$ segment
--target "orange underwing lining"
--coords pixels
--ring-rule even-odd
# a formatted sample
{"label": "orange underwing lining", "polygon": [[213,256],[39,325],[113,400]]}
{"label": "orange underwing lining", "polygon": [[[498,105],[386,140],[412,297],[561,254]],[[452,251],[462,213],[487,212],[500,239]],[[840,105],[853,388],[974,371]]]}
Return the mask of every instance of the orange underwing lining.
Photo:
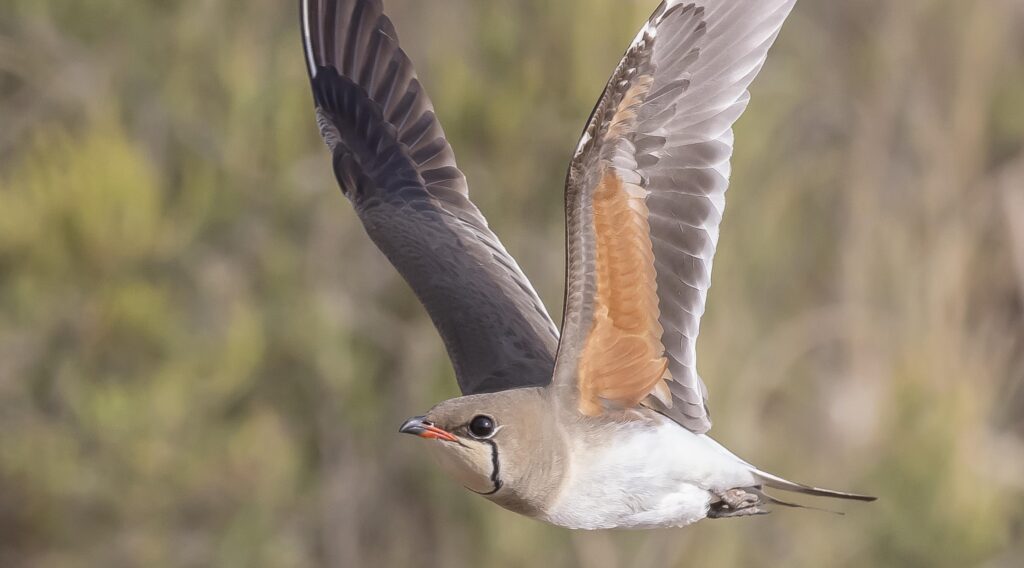
{"label": "orange underwing lining", "polygon": [[[613,168],[605,163],[602,176],[592,195],[596,286],[592,327],[582,351],[578,370],[579,410],[586,415],[598,415],[607,404],[625,407],[636,406],[653,391],[658,398],[671,402],[665,379],[668,364],[661,338],[663,329],[660,323],[654,258],[644,188],[623,181]],[[603,140],[612,144],[630,127],[636,116],[636,109],[650,87],[650,77],[637,79],[619,104]]]}

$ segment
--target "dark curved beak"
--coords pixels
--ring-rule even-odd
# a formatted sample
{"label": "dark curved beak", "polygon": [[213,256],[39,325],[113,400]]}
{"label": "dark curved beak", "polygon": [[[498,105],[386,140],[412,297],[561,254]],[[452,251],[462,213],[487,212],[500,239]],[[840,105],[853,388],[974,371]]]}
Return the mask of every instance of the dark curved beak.
{"label": "dark curved beak", "polygon": [[416,435],[422,438],[433,439],[439,439],[454,442],[459,441],[454,435],[442,429],[435,426],[428,421],[426,421],[424,416],[416,416],[405,421],[400,428],[398,432],[403,433]]}

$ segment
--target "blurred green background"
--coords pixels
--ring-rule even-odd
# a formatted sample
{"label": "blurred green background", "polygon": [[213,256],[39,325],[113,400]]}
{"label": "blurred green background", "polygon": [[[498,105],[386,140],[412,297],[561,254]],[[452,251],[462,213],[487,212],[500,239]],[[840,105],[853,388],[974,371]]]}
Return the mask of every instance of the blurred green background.
{"label": "blurred green background", "polygon": [[[880,495],[872,505],[838,503],[848,515],[786,510],[754,519],[704,522],[682,530],[583,533],[550,527],[504,511],[443,478],[417,440],[395,433],[401,421],[458,392],[441,343],[411,292],[369,240],[336,185],[314,121],[292,0],[0,0],[0,567],[612,566],[985,566],[1020,566],[1024,555],[1024,3],[1019,0],[800,0],[753,89],[753,102],[737,126],[733,181],[700,346],[701,371],[710,388],[716,438],[759,466],[797,480]],[[657,0],[387,0],[386,6],[432,98],[479,205],[556,315],[561,313],[563,266],[562,180],[579,131],[610,70]]]}

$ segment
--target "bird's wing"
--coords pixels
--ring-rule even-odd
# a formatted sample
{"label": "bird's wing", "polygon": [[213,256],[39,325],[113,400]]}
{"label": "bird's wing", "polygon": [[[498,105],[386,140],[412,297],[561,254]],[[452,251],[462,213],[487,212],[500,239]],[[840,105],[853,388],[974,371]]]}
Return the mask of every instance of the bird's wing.
{"label": "bird's wing", "polygon": [[710,429],[705,386],[697,373],[695,346],[708,288],[730,172],[734,124],[749,100],[748,86],[759,70],[795,0],[676,0],[663,2],[634,40],[607,85],[588,122],[569,168],[566,187],[567,259],[565,314],[554,379],[560,396],[573,397],[579,410],[586,415],[643,404],[663,413],[696,433]]}
{"label": "bird's wing", "polygon": [[429,313],[447,348],[462,392],[468,394],[547,384],[551,379],[558,332],[533,287],[469,198],[465,177],[456,165],[453,153],[408,57],[400,48],[395,29],[383,12],[381,0],[300,0],[305,55],[311,81],[318,125],[332,154],[335,176],[371,238],[407,281]]}

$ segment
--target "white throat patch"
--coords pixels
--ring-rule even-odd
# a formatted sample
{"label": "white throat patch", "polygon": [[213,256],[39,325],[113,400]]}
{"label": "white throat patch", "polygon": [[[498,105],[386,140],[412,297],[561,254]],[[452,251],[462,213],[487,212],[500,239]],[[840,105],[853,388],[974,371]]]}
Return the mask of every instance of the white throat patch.
{"label": "white throat patch", "polygon": [[436,440],[429,443],[431,453],[442,468],[458,482],[468,489],[484,495],[492,495],[500,485],[500,480],[496,474],[495,467],[500,467],[496,462],[494,442],[467,440],[458,443]]}

